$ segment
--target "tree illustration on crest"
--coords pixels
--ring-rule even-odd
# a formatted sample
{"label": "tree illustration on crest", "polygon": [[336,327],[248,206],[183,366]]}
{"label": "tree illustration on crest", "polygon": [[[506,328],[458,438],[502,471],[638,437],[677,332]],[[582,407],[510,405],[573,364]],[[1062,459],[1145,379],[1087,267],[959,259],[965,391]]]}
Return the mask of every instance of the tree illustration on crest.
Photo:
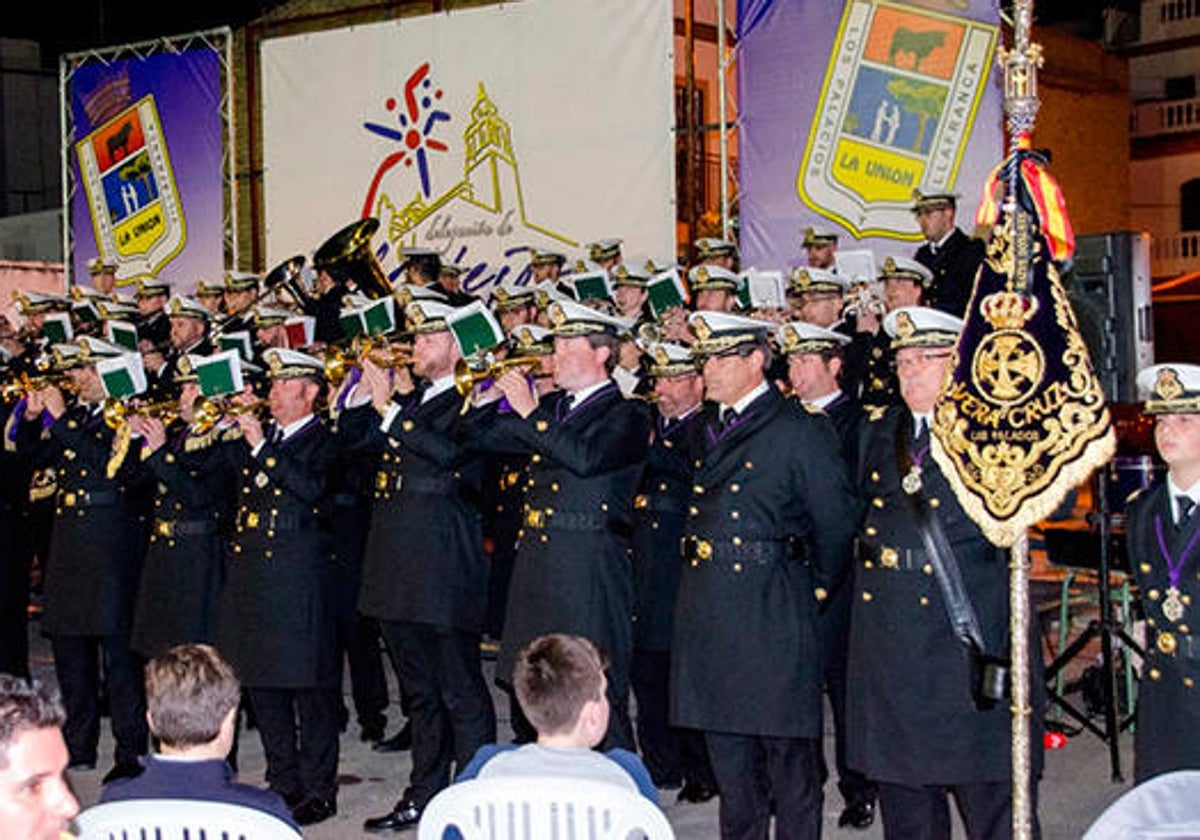
{"label": "tree illustration on crest", "polygon": [[918,120],[918,130],[912,146],[913,151],[920,153],[922,147],[929,120],[936,118],[942,113],[947,89],[939,85],[919,82],[904,78],[894,78],[887,83],[887,92],[897,100],[905,111],[916,116]]}

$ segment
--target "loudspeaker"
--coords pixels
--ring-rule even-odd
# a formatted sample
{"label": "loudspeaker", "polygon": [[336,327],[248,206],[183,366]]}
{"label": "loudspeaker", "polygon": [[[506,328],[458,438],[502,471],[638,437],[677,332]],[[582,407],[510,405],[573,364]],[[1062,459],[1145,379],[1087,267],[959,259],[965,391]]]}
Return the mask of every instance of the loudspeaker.
{"label": "loudspeaker", "polygon": [[1063,279],[1073,309],[1107,399],[1111,402],[1137,402],[1136,377],[1138,370],[1154,363],[1153,326],[1150,266],[1150,235],[1137,232],[1115,232],[1077,237],[1074,259]]}

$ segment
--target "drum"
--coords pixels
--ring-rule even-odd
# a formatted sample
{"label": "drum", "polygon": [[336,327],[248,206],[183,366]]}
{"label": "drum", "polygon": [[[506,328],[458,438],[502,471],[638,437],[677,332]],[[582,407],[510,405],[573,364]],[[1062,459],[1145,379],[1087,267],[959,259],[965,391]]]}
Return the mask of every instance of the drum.
{"label": "drum", "polygon": [[1150,488],[1165,478],[1165,465],[1148,455],[1121,455],[1113,458],[1108,465],[1107,498],[1109,513],[1117,522],[1122,522],[1128,506],[1128,498],[1139,490]]}

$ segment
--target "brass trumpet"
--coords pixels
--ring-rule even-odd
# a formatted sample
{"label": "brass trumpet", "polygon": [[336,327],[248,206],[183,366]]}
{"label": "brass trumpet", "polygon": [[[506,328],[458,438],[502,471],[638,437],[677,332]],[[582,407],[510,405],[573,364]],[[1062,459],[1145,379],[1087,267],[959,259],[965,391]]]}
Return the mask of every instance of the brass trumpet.
{"label": "brass trumpet", "polygon": [[103,404],[102,413],[105,424],[110,428],[115,429],[125,423],[130,414],[146,417],[158,417],[165,423],[169,423],[179,416],[178,404],[174,401],[163,401],[134,406],[130,406],[120,399],[114,398],[107,398]]}
{"label": "brass trumpet", "polygon": [[476,385],[487,380],[494,380],[512,369],[527,369],[538,365],[543,357],[532,355],[495,360],[481,367],[472,366],[466,359],[460,359],[456,364],[454,374],[455,387],[460,397],[469,398]]}
{"label": "brass trumpet", "polygon": [[43,373],[32,376],[23,372],[18,376],[0,385],[0,399],[7,402],[26,396],[31,392],[54,386],[65,392],[74,393],[77,389],[69,375],[60,373]]}
{"label": "brass trumpet", "polygon": [[412,363],[412,353],[402,349],[396,349],[389,346],[373,347],[368,338],[357,351],[334,348],[327,350],[324,360],[324,375],[333,388],[339,387],[352,368],[360,365],[364,359],[369,359],[379,367],[396,369],[406,367]]}
{"label": "brass trumpet", "polygon": [[197,402],[193,410],[193,426],[199,433],[205,433],[215,426],[224,417],[234,416],[249,413],[258,413],[269,406],[269,401],[265,399],[259,399],[246,403],[235,403],[227,399],[217,398],[206,398]]}

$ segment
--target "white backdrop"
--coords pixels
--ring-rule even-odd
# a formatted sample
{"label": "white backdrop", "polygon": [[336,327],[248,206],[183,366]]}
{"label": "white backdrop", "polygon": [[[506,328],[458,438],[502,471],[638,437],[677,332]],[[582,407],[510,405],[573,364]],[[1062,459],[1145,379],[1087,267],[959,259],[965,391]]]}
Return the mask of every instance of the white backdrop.
{"label": "white backdrop", "polygon": [[[443,259],[474,267],[470,287],[480,289],[525,266],[528,257],[514,250],[533,245],[580,257],[584,243],[606,237],[624,238],[626,253],[673,256],[675,227],[672,4],[651,0],[599,3],[594,0],[524,0],[514,3],[264,41],[261,61],[268,269],[294,254],[309,255],[335,231],[365,215],[379,216],[382,226],[374,241],[386,271],[396,268],[395,247],[413,245],[441,250]],[[478,129],[471,144],[463,137],[474,119]]]}

